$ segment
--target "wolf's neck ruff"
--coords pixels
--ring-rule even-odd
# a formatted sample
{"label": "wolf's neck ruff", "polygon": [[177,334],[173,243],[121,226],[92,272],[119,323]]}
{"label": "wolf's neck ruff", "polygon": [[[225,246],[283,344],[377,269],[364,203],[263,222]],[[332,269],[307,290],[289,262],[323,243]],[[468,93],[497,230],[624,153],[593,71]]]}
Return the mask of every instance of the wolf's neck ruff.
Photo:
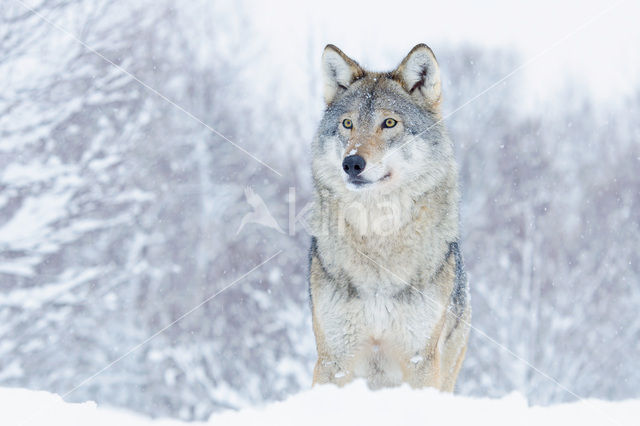
{"label": "wolf's neck ruff", "polygon": [[[417,45],[394,71],[386,73],[369,73],[334,46],[328,45],[323,56],[327,108],[312,147],[313,156],[312,167],[315,191],[312,225],[313,238],[310,253],[310,290],[314,328],[319,356],[314,375],[314,382],[346,383],[356,377],[364,377],[372,388],[407,382],[416,387],[431,386],[452,391],[466,348],[470,310],[467,300],[466,284],[458,242],[458,202],[457,173],[452,144],[438,120],[441,95],[438,64],[427,45]],[[447,312],[457,312],[453,319]]]}
{"label": "wolf's neck ruff", "polygon": [[[382,291],[393,292],[402,290],[408,282],[415,282],[418,276],[433,276],[441,259],[439,255],[451,241],[456,241],[458,233],[457,214],[457,188],[450,184],[456,179],[455,174],[437,187],[415,198],[401,193],[392,193],[380,198],[368,197],[345,200],[339,197],[319,197],[315,205],[322,204],[321,208],[316,208],[312,224],[314,235],[322,244],[332,248],[322,253],[329,263],[351,263],[347,269],[354,271],[362,269],[352,281],[354,285],[368,292]],[[377,263],[370,262],[358,254],[363,252]],[[416,283],[421,287],[423,283]]]}
{"label": "wolf's neck ruff", "polygon": [[[332,234],[358,240],[365,240],[373,244],[386,244],[389,239],[407,232],[418,222],[430,229],[445,224],[457,235],[457,202],[458,192],[456,182],[457,177],[455,169],[435,187],[421,193],[417,191],[395,191],[384,193],[372,191],[368,193],[345,191],[330,191],[327,187],[318,190],[320,196],[316,198],[316,206],[312,223],[314,235],[325,235]],[[427,221],[420,220],[427,212],[429,216]]]}

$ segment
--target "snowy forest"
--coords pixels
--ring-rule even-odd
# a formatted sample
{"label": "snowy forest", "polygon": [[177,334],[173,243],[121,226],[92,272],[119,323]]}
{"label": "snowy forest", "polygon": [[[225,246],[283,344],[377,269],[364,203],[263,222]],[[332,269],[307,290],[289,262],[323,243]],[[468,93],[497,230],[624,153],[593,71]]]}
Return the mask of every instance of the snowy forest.
{"label": "snowy forest", "polygon": [[[309,147],[324,107],[321,90],[320,55],[328,39],[320,23],[292,14],[273,39],[266,37],[268,16],[258,2],[243,1],[3,0],[0,4],[0,386],[47,390],[62,395],[68,402],[89,400],[154,416],[200,421],[223,409],[237,409],[283,398],[309,388],[316,355],[308,300],[307,257],[310,237],[304,226],[311,190]],[[601,101],[570,78],[543,106],[525,107],[528,81],[520,75],[502,79],[527,60],[518,50],[484,43],[400,39],[380,48],[361,40],[352,56],[393,68],[418,41],[430,44],[442,69],[445,123],[455,144],[461,179],[462,247],[471,287],[474,328],[457,388],[460,395],[498,397],[517,390],[532,404],[547,405],[587,397],[616,400],[640,396],[640,86],[632,85],[614,100]],[[248,223],[240,229],[242,218],[253,210],[248,201],[252,192],[262,199],[279,225],[275,228]]]}

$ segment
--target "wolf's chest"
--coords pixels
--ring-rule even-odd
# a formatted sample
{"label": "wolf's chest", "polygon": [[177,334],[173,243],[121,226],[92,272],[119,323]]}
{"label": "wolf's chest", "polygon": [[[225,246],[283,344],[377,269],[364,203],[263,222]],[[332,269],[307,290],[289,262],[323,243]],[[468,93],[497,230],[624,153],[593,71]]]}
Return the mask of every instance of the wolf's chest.
{"label": "wolf's chest", "polygon": [[325,305],[328,311],[325,317],[325,324],[327,336],[331,336],[331,345],[334,351],[354,353],[362,350],[366,352],[368,347],[380,345],[390,350],[398,350],[402,352],[418,352],[427,345],[442,315],[442,310],[427,301],[424,296],[413,297],[384,295],[380,293],[365,293],[361,291],[358,296],[347,300],[343,299],[339,301],[333,300],[331,305]]}
{"label": "wolf's chest", "polygon": [[356,307],[361,313],[360,324],[361,328],[360,333],[362,339],[388,340],[407,348],[415,345],[422,346],[438,320],[439,313],[430,308],[424,301],[423,297],[417,296],[408,298],[398,293],[392,296],[375,294],[365,295],[355,302]]}
{"label": "wolf's chest", "polygon": [[403,340],[407,340],[410,336],[402,336],[405,334],[410,335],[426,325],[427,315],[413,304],[406,303],[393,296],[382,296],[378,294],[365,295],[355,302],[356,307],[362,314],[360,321],[361,331],[362,337],[367,337],[378,340],[383,339],[388,336],[394,336]]}

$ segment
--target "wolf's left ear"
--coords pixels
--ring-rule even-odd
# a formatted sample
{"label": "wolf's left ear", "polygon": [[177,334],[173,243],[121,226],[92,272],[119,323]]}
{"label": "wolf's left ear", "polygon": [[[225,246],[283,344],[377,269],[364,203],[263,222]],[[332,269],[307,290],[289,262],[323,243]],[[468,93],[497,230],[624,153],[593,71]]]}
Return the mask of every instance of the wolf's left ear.
{"label": "wolf's left ear", "polygon": [[330,44],[325,47],[322,57],[322,66],[324,77],[324,97],[327,105],[331,104],[338,94],[346,89],[356,80],[360,78],[364,75],[364,70],[355,61],[351,59],[335,46]]}
{"label": "wolf's left ear", "polygon": [[405,90],[421,104],[438,106],[441,98],[441,88],[439,67],[432,51],[426,44],[418,44],[411,50],[398,67],[392,74],[393,78],[401,84]]}

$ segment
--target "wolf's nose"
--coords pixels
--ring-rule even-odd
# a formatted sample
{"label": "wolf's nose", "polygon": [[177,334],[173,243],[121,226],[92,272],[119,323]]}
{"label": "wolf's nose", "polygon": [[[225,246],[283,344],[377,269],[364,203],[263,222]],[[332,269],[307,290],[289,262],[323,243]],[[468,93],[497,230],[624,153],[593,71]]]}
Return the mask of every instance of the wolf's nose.
{"label": "wolf's nose", "polygon": [[365,159],[359,155],[351,155],[346,157],[343,161],[342,165],[343,169],[349,176],[353,178],[359,174],[364,170],[366,163]]}

